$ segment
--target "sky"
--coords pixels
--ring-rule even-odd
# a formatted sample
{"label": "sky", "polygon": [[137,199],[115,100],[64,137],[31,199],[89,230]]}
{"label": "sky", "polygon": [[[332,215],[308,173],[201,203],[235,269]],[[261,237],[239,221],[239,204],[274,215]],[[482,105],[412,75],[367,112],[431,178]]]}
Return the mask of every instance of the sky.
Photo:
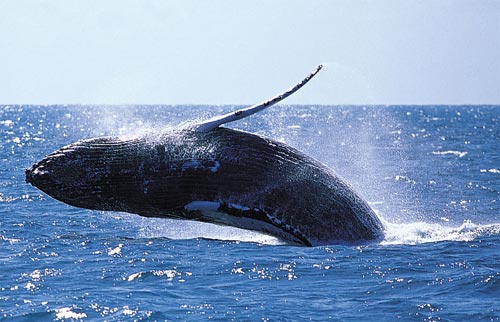
{"label": "sky", "polygon": [[282,103],[289,104],[500,104],[500,1],[489,0],[423,1],[283,0],[243,1],[221,0],[202,1],[184,0],[0,0],[0,104],[232,104],[243,105],[261,102],[297,83],[320,63],[326,66],[314,80]]}

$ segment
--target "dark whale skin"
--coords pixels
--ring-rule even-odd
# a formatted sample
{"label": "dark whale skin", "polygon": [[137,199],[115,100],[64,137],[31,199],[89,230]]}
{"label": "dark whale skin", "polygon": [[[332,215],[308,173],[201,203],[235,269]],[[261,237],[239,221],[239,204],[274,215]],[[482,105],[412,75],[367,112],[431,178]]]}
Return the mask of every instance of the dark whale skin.
{"label": "dark whale skin", "polygon": [[354,192],[352,188],[321,163],[284,144],[252,134],[225,128],[217,128],[208,132],[185,130],[176,130],[134,138],[104,137],[79,141],[53,152],[26,171],[26,180],[52,197],[70,205],[88,209],[127,212],[149,217],[172,218],[196,220],[260,231],[276,236],[291,243],[309,246],[333,244],[356,244],[381,240],[383,236],[383,225],[370,207]]}

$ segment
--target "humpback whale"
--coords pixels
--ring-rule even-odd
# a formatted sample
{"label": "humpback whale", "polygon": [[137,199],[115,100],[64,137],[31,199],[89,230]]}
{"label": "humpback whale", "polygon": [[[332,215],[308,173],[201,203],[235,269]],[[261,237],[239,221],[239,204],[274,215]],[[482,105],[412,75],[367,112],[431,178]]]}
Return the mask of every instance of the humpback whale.
{"label": "humpback whale", "polygon": [[57,200],[73,206],[95,210],[127,212],[143,216],[200,221],[258,231],[277,237],[293,245],[313,246],[332,244],[356,244],[382,240],[384,233],[383,225],[372,209],[348,184],[322,163],[287,145],[271,139],[221,126],[253,114],[281,101],[298,90],[308,82],[322,69],[321,64],[299,83],[282,93],[261,103],[204,121],[196,122],[174,129],[132,137],[101,137],[82,140],[60,148],[26,170],[26,181]]}

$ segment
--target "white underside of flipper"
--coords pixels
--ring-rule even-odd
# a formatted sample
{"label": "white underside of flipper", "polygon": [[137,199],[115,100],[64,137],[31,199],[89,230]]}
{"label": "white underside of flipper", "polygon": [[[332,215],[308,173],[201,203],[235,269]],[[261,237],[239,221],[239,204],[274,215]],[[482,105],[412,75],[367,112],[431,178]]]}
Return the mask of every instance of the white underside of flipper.
{"label": "white underside of flipper", "polygon": [[323,67],[323,65],[319,65],[315,70],[300,82],[296,85],[290,88],[284,92],[276,96],[261,103],[220,116],[217,116],[213,118],[198,124],[193,125],[190,128],[196,131],[203,132],[207,132],[223,124],[239,120],[261,111],[283,100],[297,91],[302,87],[320,71]]}
{"label": "white underside of flipper", "polygon": [[[242,229],[256,231],[276,237],[286,242],[291,245],[304,245],[304,240],[297,237],[301,233],[297,229],[293,229],[288,225],[286,225],[276,218],[257,208],[252,209],[247,207],[232,203],[228,204],[223,208],[221,202],[215,201],[192,201],[184,206],[184,210],[188,212],[195,212],[200,216],[198,220],[220,225],[236,227]],[[251,213],[253,209],[254,212],[259,212],[267,217],[267,222],[244,215],[247,212]],[[239,215],[229,214],[232,212],[239,213]]]}

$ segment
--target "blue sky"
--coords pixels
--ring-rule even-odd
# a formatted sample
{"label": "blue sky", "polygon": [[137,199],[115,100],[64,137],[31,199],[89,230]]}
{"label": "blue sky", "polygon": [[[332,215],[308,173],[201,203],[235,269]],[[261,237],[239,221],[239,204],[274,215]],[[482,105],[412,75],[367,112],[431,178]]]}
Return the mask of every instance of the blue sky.
{"label": "blue sky", "polygon": [[298,93],[283,102],[293,104],[500,104],[500,1],[350,1],[296,1],[292,0],[236,1],[84,0],[0,0],[0,104],[60,104],[64,103],[111,104],[250,104],[262,101],[296,83],[321,62],[328,67]]}

